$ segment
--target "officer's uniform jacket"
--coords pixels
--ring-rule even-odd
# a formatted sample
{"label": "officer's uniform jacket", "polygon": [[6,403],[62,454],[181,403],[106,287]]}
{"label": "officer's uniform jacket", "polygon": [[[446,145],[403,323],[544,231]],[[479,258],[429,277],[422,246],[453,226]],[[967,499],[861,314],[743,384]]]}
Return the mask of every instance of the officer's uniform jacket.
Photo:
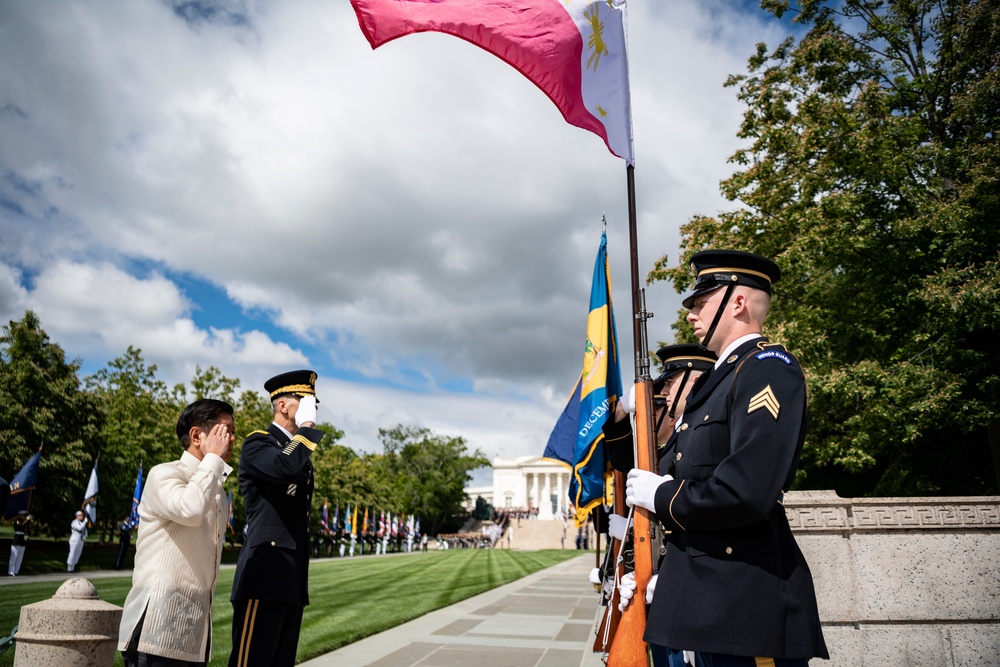
{"label": "officer's uniform jacket", "polygon": [[287,603],[303,606],[308,604],[309,521],[313,486],[313,469],[310,457],[324,434],[322,430],[301,426],[292,439],[273,422],[267,430],[252,432],[244,442],[239,462],[239,481],[246,508],[248,529],[239,557],[231,597],[232,601],[255,599]]}
{"label": "officer's uniform jacket", "polygon": [[806,659],[829,656],[822,635],[811,573],[793,537],[780,501],[794,479],[806,431],[807,403],[805,378],[797,360],[780,346],[758,337],[739,346],[720,367],[700,377],[689,395],[682,421],[660,455],[659,472],[675,478],[660,485],[655,496],[656,514],[665,531],[665,548],[644,637],[646,641],[674,649],[751,656]]}

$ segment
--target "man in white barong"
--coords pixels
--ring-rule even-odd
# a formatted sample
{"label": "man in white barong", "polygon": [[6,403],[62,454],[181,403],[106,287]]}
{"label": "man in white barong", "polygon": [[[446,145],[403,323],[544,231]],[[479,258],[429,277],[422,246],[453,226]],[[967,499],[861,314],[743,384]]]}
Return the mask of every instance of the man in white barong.
{"label": "man in white barong", "polygon": [[212,604],[217,581],[228,515],[228,501],[223,485],[232,468],[226,464],[231,456],[235,433],[232,406],[220,400],[202,399],[186,407],[179,418],[176,431],[184,450],[179,460],[154,466],[149,472],[139,507],[140,518],[132,587],[125,601],[119,633],[119,645],[126,667],[172,667],[206,665],[211,656]]}

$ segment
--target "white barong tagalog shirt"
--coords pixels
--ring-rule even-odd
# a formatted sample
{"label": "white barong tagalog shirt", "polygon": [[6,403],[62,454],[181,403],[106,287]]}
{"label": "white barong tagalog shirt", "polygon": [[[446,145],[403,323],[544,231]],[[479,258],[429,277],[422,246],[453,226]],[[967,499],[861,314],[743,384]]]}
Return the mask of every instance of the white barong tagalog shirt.
{"label": "white barong tagalog shirt", "polygon": [[211,639],[211,607],[218,575],[228,516],[228,501],[222,484],[232,469],[216,454],[207,454],[202,461],[185,450],[180,460],[154,466],[149,472],[139,507],[140,517],[132,588],[126,598],[120,628],[118,649],[124,651],[144,612],[146,616],[138,643],[138,652],[197,663],[208,659]]}

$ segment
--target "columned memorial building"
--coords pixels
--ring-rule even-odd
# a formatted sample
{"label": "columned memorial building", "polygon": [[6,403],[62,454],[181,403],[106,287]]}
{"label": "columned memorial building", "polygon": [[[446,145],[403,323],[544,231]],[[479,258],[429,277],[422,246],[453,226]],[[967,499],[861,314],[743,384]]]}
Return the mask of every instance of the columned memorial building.
{"label": "columned memorial building", "polygon": [[538,509],[538,519],[551,519],[563,517],[569,506],[568,492],[571,472],[568,467],[558,462],[537,456],[527,456],[511,459],[496,457],[492,463],[493,483],[489,485],[465,488],[470,507],[475,507],[476,497],[481,497],[497,509]]}

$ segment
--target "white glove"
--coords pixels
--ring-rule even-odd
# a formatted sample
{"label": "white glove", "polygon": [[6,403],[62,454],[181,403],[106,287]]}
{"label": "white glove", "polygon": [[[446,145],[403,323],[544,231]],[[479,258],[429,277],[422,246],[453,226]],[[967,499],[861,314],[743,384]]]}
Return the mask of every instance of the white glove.
{"label": "white glove", "polygon": [[317,416],[316,396],[310,395],[299,398],[299,404],[295,416],[295,423],[298,428],[304,423],[309,422],[315,423]]}
{"label": "white glove", "polygon": [[621,404],[626,413],[630,414],[634,414],[636,409],[635,402],[635,383],[629,387],[629,389],[625,395],[621,397]]}
{"label": "white glove", "polygon": [[682,651],[684,662],[685,664],[689,664],[693,667],[696,665],[695,660],[695,652],[691,651],[684,650]]}
{"label": "white glove", "polygon": [[620,541],[624,541],[629,523],[627,518],[616,514],[610,514],[608,521],[608,534],[612,537]]}
{"label": "white glove", "polygon": [[633,507],[638,506],[655,513],[655,494],[660,485],[674,478],[670,475],[660,476],[648,471],[633,468],[628,474],[626,485],[626,504]]}
{"label": "white glove", "polygon": [[653,599],[653,595],[658,578],[658,573],[653,573],[647,584],[647,587],[645,593],[645,600],[647,604],[651,604]]}
{"label": "white glove", "polygon": [[620,598],[619,607],[619,611],[624,612],[631,602],[636,589],[636,585],[633,572],[629,572],[622,576],[619,585],[619,594]]}
{"label": "white glove", "polygon": [[589,576],[589,580],[593,585],[598,586],[602,583],[601,571],[599,567],[594,567],[590,572]]}
{"label": "white glove", "polygon": [[602,595],[605,600],[609,600],[612,598],[614,590],[614,581],[612,577],[606,577],[601,587],[601,591]]}

